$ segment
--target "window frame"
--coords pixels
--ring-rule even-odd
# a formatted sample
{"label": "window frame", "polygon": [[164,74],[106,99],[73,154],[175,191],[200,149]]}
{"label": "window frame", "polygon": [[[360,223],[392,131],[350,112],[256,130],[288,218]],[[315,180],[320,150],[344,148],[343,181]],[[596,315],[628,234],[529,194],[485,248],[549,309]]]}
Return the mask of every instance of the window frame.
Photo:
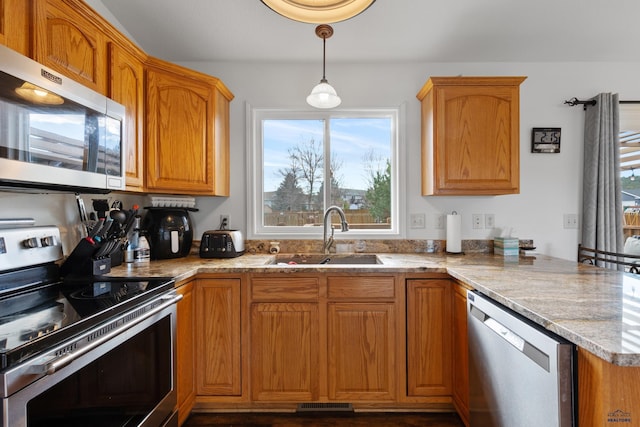
{"label": "window frame", "polygon": [[[392,181],[391,198],[391,223],[389,229],[358,229],[343,233],[339,232],[335,233],[335,239],[399,238],[403,235],[405,221],[400,218],[401,214],[400,206],[404,205],[405,194],[400,189],[405,188],[405,175],[399,172],[405,170],[403,132],[405,121],[405,110],[404,105],[386,108],[340,109],[334,109],[327,111],[315,111],[279,108],[267,108],[253,107],[247,103],[247,141],[246,146],[247,154],[247,239],[269,239],[278,238],[301,239],[313,239],[322,238],[323,227],[305,227],[295,226],[267,227],[262,224],[264,203],[263,180],[262,121],[266,119],[322,119],[360,117],[392,117],[391,166]],[[326,154],[329,149],[323,140],[323,149]]]}

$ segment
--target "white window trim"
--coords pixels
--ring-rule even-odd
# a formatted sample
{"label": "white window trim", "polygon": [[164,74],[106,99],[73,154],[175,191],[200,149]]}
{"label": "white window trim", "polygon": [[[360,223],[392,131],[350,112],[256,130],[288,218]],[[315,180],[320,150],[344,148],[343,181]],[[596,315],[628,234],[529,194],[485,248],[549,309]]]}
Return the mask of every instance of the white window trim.
{"label": "white window trim", "polygon": [[[262,163],[262,139],[260,123],[263,117],[276,118],[281,115],[283,119],[298,118],[318,118],[318,112],[298,111],[291,109],[255,108],[247,102],[246,107],[246,129],[247,211],[247,239],[272,239],[276,238],[299,239],[311,239],[322,238],[323,227],[263,227],[261,218],[257,211],[258,206],[263,206]],[[395,129],[391,130],[395,134],[396,142],[392,146],[391,160],[394,186],[391,192],[391,207],[392,215],[391,228],[383,230],[351,230],[347,232],[335,232],[335,240],[346,239],[404,238],[405,232],[405,218],[400,207],[405,205],[405,195],[406,181],[405,174],[401,172],[406,170],[404,131],[405,127],[405,104],[396,107],[384,108],[350,109],[334,109],[329,113],[334,117],[342,115],[349,117],[370,114],[391,114],[395,116]]]}

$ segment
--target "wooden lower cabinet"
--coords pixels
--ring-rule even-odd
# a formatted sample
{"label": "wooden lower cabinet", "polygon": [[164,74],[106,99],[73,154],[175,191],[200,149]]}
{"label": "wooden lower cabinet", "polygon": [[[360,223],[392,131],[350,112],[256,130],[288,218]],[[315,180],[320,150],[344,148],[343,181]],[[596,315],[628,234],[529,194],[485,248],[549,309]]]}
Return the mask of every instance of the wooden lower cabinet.
{"label": "wooden lower cabinet", "polygon": [[408,277],[402,274],[291,273],[249,274],[237,278],[209,276],[198,278],[193,285],[196,408],[236,410],[289,410],[303,402],[349,402],[364,410],[452,410],[458,380],[465,380],[452,372],[454,363],[464,363],[464,359],[451,355],[464,344],[454,334],[462,334],[461,323],[453,325],[453,307],[462,307],[454,290],[455,282],[443,275],[415,276]]}
{"label": "wooden lower cabinet", "polygon": [[640,426],[640,367],[631,367],[614,365],[581,348],[578,348],[577,360],[578,374],[578,418],[580,427],[593,427]]}
{"label": "wooden lower cabinet", "polygon": [[458,413],[467,427],[469,424],[469,378],[468,365],[469,367],[468,352],[467,323],[467,288],[457,282],[453,282],[453,372],[453,401]]}
{"label": "wooden lower cabinet", "polygon": [[251,396],[254,401],[308,401],[317,400],[319,396],[319,358],[319,316],[317,303],[291,302],[259,302],[251,305]]}
{"label": "wooden lower cabinet", "polygon": [[395,402],[398,398],[398,368],[396,352],[400,342],[397,333],[399,300],[397,296],[398,280],[393,276],[345,276],[317,274],[313,276],[253,276],[250,281],[251,400],[258,402],[287,402],[292,403],[313,401],[368,402]]}
{"label": "wooden lower cabinet", "polygon": [[195,296],[196,366],[197,371],[196,380],[196,391],[198,396],[240,396],[242,392],[241,361],[241,344],[240,340],[241,332],[241,278],[198,278],[196,282]]}
{"label": "wooden lower cabinet", "polygon": [[194,348],[195,344],[194,335],[194,322],[195,318],[194,313],[194,289],[195,279],[177,287],[177,293],[184,297],[177,304],[177,340],[176,360],[177,382],[176,386],[177,390],[177,401],[180,426],[186,420],[194,404],[196,394],[195,391],[195,357]]}
{"label": "wooden lower cabinet", "polygon": [[451,325],[451,290],[452,282],[447,279],[412,279],[407,281],[407,396],[450,396],[452,392],[452,363],[451,356],[452,352]]}
{"label": "wooden lower cabinet", "polygon": [[319,301],[320,281],[319,277],[300,276],[296,277],[264,276],[255,276],[250,279],[250,345],[251,399],[255,401],[311,401],[319,399],[319,366],[320,340]]}
{"label": "wooden lower cabinet", "polygon": [[393,400],[397,399],[395,369],[396,365],[395,304],[391,303],[328,303],[328,391],[330,400],[352,401],[359,400]]}

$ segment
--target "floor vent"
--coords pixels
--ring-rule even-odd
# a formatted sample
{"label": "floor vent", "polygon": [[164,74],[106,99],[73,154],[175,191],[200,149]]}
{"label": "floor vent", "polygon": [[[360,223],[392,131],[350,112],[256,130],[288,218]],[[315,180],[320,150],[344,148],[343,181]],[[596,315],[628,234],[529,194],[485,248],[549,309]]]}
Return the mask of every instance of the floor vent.
{"label": "floor vent", "polygon": [[297,405],[297,413],[312,412],[341,412],[339,413],[353,412],[353,407],[351,403],[302,403]]}

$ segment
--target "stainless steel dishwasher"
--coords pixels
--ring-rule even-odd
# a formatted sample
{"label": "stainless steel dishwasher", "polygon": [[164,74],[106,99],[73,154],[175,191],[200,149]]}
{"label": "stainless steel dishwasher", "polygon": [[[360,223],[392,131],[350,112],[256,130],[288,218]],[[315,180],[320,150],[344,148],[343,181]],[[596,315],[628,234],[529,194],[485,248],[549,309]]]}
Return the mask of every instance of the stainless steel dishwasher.
{"label": "stainless steel dishwasher", "polygon": [[574,345],[544,330],[516,313],[475,291],[468,291],[467,297],[469,352],[470,399],[470,427],[568,427],[576,425],[574,386]]}

